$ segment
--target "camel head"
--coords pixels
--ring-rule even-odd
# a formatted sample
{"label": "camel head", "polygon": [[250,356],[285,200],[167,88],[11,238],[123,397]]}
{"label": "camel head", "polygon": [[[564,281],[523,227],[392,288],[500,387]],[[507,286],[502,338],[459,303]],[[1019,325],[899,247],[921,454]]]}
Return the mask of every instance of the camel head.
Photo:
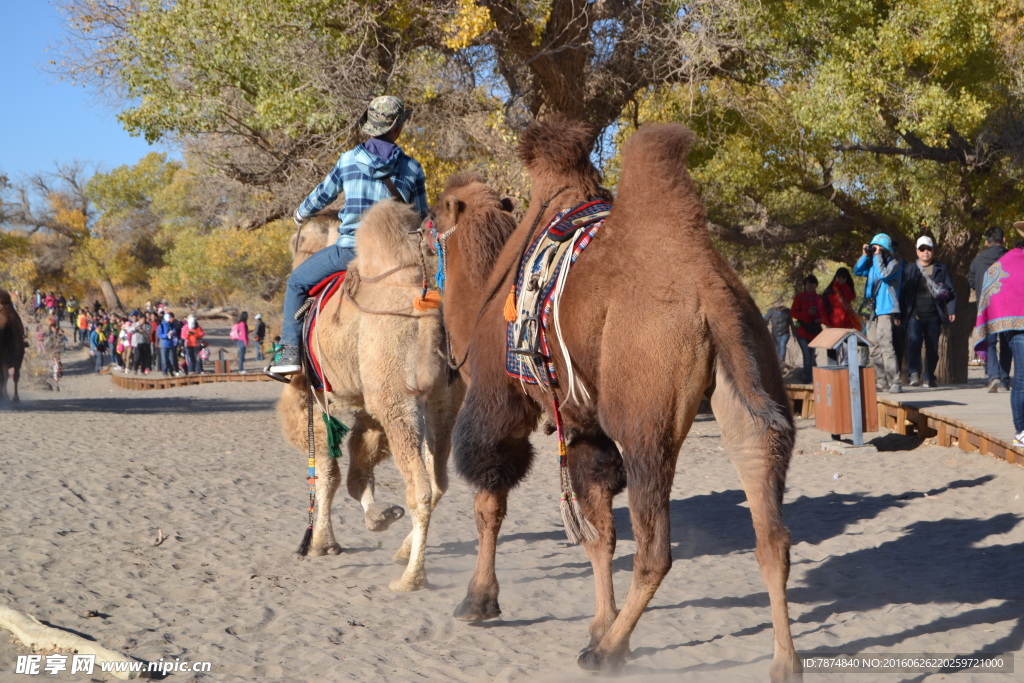
{"label": "camel head", "polygon": [[431,209],[430,218],[432,229],[444,243],[445,256],[450,266],[464,267],[472,280],[481,285],[485,282],[501,250],[516,227],[516,219],[512,216],[513,204],[508,198],[500,198],[497,192],[485,184],[478,175],[469,173],[453,175],[440,197]]}

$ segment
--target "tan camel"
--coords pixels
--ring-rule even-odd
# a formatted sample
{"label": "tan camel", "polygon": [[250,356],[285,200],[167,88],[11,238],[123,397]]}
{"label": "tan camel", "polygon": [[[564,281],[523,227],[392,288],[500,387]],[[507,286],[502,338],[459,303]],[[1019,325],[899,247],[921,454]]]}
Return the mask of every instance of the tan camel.
{"label": "tan camel", "polygon": [[[424,557],[430,514],[448,487],[447,470],[452,424],[464,391],[460,380],[450,377],[443,358],[443,329],[439,309],[419,311],[412,304],[421,294],[419,216],[408,206],[388,199],[374,206],[365,216],[356,237],[358,258],[351,264],[345,288],[359,283],[351,295],[340,292],[326,304],[321,314],[317,344],[322,352],[321,362],[332,387],[331,396],[315,392],[321,405],[330,397],[332,415],[344,409],[354,412],[348,444],[349,465],[346,484],[350,495],[361,503],[367,529],[381,532],[405,514],[402,507],[376,502],[374,469],[390,452],[406,483],[405,501],[414,527],[394,557],[407,565],[401,577],[388,584],[393,591],[412,591],[426,587]],[[341,481],[338,462],[328,457],[324,426],[318,414],[315,421],[317,511],[310,551],[311,555],[338,554],[342,549],[335,537],[331,519],[331,503]],[[277,405],[285,437],[304,453],[308,448],[307,386],[305,375],[294,375]]]}
{"label": "tan camel", "polygon": [[20,378],[20,372],[24,357],[26,344],[24,327],[20,317],[14,307],[10,295],[7,291],[0,289],[0,401],[5,397],[9,375],[13,374],[13,387],[12,402],[19,402],[18,385]]}
{"label": "tan camel", "polygon": [[[709,396],[729,454],[745,489],[756,535],[756,556],[770,596],[775,648],[770,674],[773,680],[799,679],[801,668],[791,637],[786,594],[790,538],[782,518],[782,497],[795,434],[779,366],[760,313],[738,277],[711,245],[702,206],[685,164],[694,136],[680,124],[642,127],[624,146],[619,195],[609,218],[570,272],[560,304],[559,339],[552,324],[550,344],[558,378],[570,377],[561,347],[568,349],[575,376],[585,390],[572,402],[566,385],[557,389],[568,434],[568,472],[583,513],[596,532],[582,539],[594,571],[597,603],[588,644],[577,660],[587,670],[622,667],[629,652],[631,634],[672,563],[669,517],[669,498],[678,455],[703,397]],[[514,381],[505,371],[506,324],[503,309],[525,241],[559,211],[607,195],[590,160],[587,130],[581,125],[554,117],[531,125],[521,137],[520,154],[532,178],[531,205],[517,228],[496,209],[496,197],[479,183],[462,177],[452,181],[432,211],[446,262],[445,316],[453,354],[469,387],[452,436],[456,470],[476,487],[475,511],[479,540],[476,570],[455,617],[480,622],[500,615],[494,554],[509,492],[531,468],[534,453],[528,438],[543,414],[552,415],[551,397],[543,388]],[[620,611],[614,595],[611,571],[616,539],[611,500],[628,482],[630,516],[637,547],[631,586]],[[557,487],[558,472],[547,473]]]}
{"label": "tan camel", "polygon": [[315,213],[305,222],[300,226],[290,240],[289,246],[293,256],[292,270],[307,259],[321,249],[336,242],[340,223],[337,210],[325,209]]}

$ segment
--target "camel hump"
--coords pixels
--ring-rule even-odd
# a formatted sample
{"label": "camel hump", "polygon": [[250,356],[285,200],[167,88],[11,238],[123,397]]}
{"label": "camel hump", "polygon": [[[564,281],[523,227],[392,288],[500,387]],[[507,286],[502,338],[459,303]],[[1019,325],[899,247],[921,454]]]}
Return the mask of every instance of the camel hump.
{"label": "camel hump", "polygon": [[389,198],[378,202],[365,213],[355,234],[357,252],[361,270],[367,273],[384,268],[402,264],[419,262],[419,241],[416,235],[412,234],[419,226],[420,216],[412,206]]}
{"label": "camel hump", "polygon": [[553,114],[530,124],[520,136],[518,152],[520,158],[532,174],[558,177],[565,176],[587,176],[593,166],[590,159],[591,143],[594,138],[592,128],[585,123],[570,119],[560,114]]}
{"label": "camel hump", "polygon": [[684,125],[677,123],[644,124],[624,144],[622,152],[622,180],[635,179],[640,182],[650,178],[673,179],[688,175],[686,171],[688,157],[696,138],[695,134]]}
{"label": "camel hump", "polygon": [[6,290],[0,289],[0,307],[13,306],[12,299],[10,295]]}

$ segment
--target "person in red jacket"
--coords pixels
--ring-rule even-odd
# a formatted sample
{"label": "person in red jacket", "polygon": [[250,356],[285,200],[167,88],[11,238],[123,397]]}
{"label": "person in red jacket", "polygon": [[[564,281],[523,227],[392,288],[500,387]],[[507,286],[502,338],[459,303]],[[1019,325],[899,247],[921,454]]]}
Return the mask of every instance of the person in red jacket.
{"label": "person in red jacket", "polygon": [[790,313],[796,329],[796,338],[800,346],[803,356],[803,381],[806,385],[812,382],[812,368],[815,364],[815,350],[809,347],[809,342],[822,331],[822,299],[816,292],[818,284],[816,277],[812,274],[805,277],[803,282],[804,290],[795,297],[792,304]]}
{"label": "person in red jacket", "polygon": [[[859,316],[854,309],[852,304],[856,297],[856,292],[850,272],[847,268],[841,267],[837,271],[831,282],[822,293],[822,323],[828,327],[861,330],[862,326]],[[834,360],[838,359],[841,364],[845,364],[845,346],[841,346],[838,350],[828,350],[828,357]]]}

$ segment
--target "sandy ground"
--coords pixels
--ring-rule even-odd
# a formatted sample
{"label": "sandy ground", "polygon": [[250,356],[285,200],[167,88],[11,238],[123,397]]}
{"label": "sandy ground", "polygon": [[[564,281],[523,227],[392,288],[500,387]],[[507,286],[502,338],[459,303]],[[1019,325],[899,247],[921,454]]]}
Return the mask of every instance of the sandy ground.
{"label": "sandy ground", "polygon": [[[343,555],[300,560],[294,553],[305,525],[305,456],[284,444],[272,409],[281,387],[275,383],[229,383],[150,392],[116,390],[108,376],[95,376],[83,350],[68,355],[66,376],[59,394],[24,381],[21,405],[0,405],[0,603],[143,660],[210,661],[212,674],[171,674],[173,680],[336,680],[573,681],[600,678],[581,672],[574,663],[594,610],[592,572],[581,548],[567,544],[561,529],[554,439],[539,436],[536,468],[511,498],[498,555],[502,618],[474,626],[452,619],[474,565],[476,545],[471,490],[457,476],[434,516],[427,559],[429,590],[395,595],[385,586],[401,572],[390,558],[409,528],[405,519],[379,535],[364,530],[357,502],[340,495],[335,508]],[[878,454],[850,456],[820,452],[823,435],[804,420],[790,474],[785,513],[793,538],[790,602],[796,646],[805,657],[837,652],[887,655],[1020,653],[1024,639],[1024,524],[1024,470],[983,456],[926,445],[895,435],[874,435]],[[755,562],[753,533],[739,480],[726,459],[713,418],[701,416],[681,452],[671,507],[674,566],[632,637],[632,660],[614,681],[765,681],[772,652],[768,599]],[[625,495],[615,501],[619,535],[615,582],[620,601],[629,586],[634,549]],[[28,651],[0,632],[0,681],[107,680],[103,675],[16,675],[15,658]],[[1019,680],[1022,674],[845,674],[809,675],[808,680]],[[390,462],[378,469],[380,500],[402,502],[402,480]],[[168,539],[154,548],[159,529]]]}

